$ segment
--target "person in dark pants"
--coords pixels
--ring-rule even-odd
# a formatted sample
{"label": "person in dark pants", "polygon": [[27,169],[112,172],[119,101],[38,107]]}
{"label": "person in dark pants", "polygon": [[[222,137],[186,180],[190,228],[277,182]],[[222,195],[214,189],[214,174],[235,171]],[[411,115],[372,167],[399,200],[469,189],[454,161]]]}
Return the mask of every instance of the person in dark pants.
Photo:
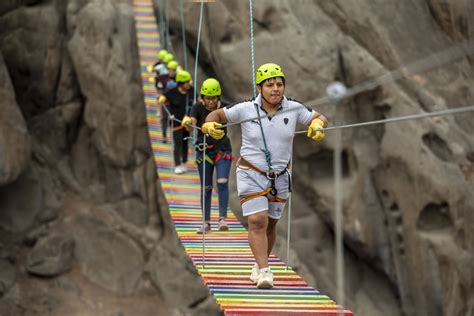
{"label": "person in dark pants", "polygon": [[[228,182],[231,165],[233,160],[231,143],[227,135],[218,140],[208,137],[205,145],[203,134],[200,130],[198,134],[196,153],[196,161],[198,168],[200,178],[201,188],[202,189],[204,177],[205,194],[204,201],[201,194],[201,206],[204,211],[204,219],[205,223],[196,232],[200,234],[209,232],[211,229],[210,221],[211,217],[211,203],[213,184],[213,175],[215,170],[219,205],[219,213],[218,230],[223,231],[229,230],[226,222],[229,198],[229,193]],[[189,125],[201,126],[205,121],[208,114],[224,106],[220,101],[221,89],[219,82],[216,79],[210,78],[203,82],[200,91],[201,97],[200,102],[194,104],[191,110],[190,115],[183,118],[182,125],[190,131]],[[206,145],[206,154],[204,158],[203,150]],[[226,133],[226,129],[222,129],[223,133]]]}
{"label": "person in dark pants", "polygon": [[[172,60],[167,64],[166,68],[168,73],[166,82],[162,85],[163,87],[161,91],[163,93],[169,90],[177,87],[176,78],[177,69],[179,65],[176,61]],[[170,124],[169,119],[168,113],[163,106],[161,109],[161,123],[162,129],[163,143],[167,143],[167,133],[168,125]],[[158,102],[160,104],[160,98]]]}
{"label": "person in dark pants", "polygon": [[[159,100],[159,102],[162,106],[166,106],[172,116],[181,121],[185,115],[187,107],[191,105],[192,103],[194,91],[191,82],[191,74],[184,70],[177,72],[176,77],[177,87],[166,91],[162,95]],[[174,151],[175,173],[181,174],[187,171],[186,165],[188,152],[188,141],[189,133],[181,125],[181,124],[173,120],[172,122],[174,146]]]}

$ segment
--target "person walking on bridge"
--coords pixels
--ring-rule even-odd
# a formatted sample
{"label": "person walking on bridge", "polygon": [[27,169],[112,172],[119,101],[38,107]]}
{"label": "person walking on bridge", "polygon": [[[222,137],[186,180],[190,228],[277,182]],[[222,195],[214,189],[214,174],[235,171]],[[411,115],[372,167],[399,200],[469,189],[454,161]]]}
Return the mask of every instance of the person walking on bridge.
{"label": "person walking on bridge", "polygon": [[[159,98],[158,103],[163,106],[166,106],[171,115],[181,122],[186,113],[186,110],[192,103],[194,92],[192,85],[191,75],[188,71],[182,70],[177,73],[176,76],[177,87],[166,91]],[[181,125],[181,124],[173,120],[171,124],[173,131],[174,150],[175,174],[181,174],[187,171],[186,163],[188,159],[188,141],[189,133]]]}
{"label": "person walking on bridge", "polygon": [[324,138],[323,128],[328,124],[327,117],[305,106],[299,102],[285,97],[285,75],[280,66],[273,63],[261,65],[256,72],[256,84],[259,93],[257,97],[251,100],[234,104],[212,112],[207,116],[206,121],[202,126],[202,131],[217,139],[223,137],[224,132],[218,127],[226,123],[241,123],[242,145],[240,149],[240,157],[237,162],[237,187],[243,214],[248,220],[248,237],[251,249],[256,262],[251,272],[250,279],[260,288],[273,288],[273,274],[269,266],[268,259],[273,247],[276,237],[276,225],[281,216],[291,188],[290,174],[288,170],[292,152],[292,146],[297,122],[308,126],[308,136],[317,141]]}
{"label": "person walking on bridge", "polygon": [[[219,207],[218,231],[228,231],[228,226],[226,220],[227,216],[229,196],[228,179],[233,158],[231,144],[229,138],[225,135],[219,140],[209,137],[206,138],[206,144],[204,144],[204,134],[199,130],[197,135],[196,158],[200,178],[201,188],[204,184],[205,190],[204,202],[201,194],[201,205],[204,216],[204,225],[198,229],[197,234],[207,233],[211,231],[211,201],[213,185],[213,176],[215,170],[216,178]],[[200,126],[204,123],[208,114],[224,106],[221,101],[221,87],[219,82],[213,78],[209,78],[202,83],[200,91],[201,96],[200,101],[194,104],[191,109],[190,115],[183,118],[182,125],[187,127],[190,132],[189,125]],[[206,154],[203,158],[204,147],[206,145]],[[226,134],[225,128],[221,131]],[[206,180],[203,185],[203,178]]]}

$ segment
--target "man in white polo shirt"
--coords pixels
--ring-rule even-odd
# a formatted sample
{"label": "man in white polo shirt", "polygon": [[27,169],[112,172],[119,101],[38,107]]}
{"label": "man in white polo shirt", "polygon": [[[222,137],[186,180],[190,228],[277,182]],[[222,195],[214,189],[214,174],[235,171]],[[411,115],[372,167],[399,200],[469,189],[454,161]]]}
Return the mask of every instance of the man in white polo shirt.
{"label": "man in white polo shirt", "polygon": [[256,83],[259,94],[254,100],[237,103],[210,113],[202,127],[202,131],[214,138],[219,139],[224,136],[224,131],[218,127],[226,123],[241,123],[242,137],[242,145],[240,151],[240,157],[237,163],[237,186],[244,216],[248,216],[248,238],[256,263],[251,273],[250,279],[260,288],[273,288],[273,275],[267,262],[276,238],[276,225],[282,214],[291,186],[291,181],[288,167],[291,157],[292,145],[297,122],[308,126],[308,136],[315,140],[320,140],[324,138],[324,133],[321,129],[327,125],[327,120],[325,116],[304,106],[303,104],[285,97],[285,76],[280,66],[270,63],[259,67],[256,73]]}

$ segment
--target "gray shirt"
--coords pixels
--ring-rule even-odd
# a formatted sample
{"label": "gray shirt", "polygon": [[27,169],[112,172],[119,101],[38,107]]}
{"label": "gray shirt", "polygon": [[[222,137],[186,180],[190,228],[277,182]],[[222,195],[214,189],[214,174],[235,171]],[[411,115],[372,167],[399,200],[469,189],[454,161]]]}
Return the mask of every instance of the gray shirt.
{"label": "gray shirt", "polygon": [[[296,101],[290,100],[284,97],[280,107],[272,118],[262,117],[261,119],[268,150],[271,154],[271,158],[272,166],[275,172],[280,172],[286,167],[291,157],[291,153],[294,135],[296,128],[298,122],[308,126],[315,112]],[[268,171],[268,167],[263,150],[265,149],[262,133],[257,119],[247,122],[241,123],[242,137],[242,145],[240,151],[240,155],[248,161],[263,171]],[[227,119],[231,123],[240,122],[257,117],[256,103],[259,108],[260,116],[267,115],[261,106],[261,95],[259,94],[254,100],[238,103],[223,109]]]}

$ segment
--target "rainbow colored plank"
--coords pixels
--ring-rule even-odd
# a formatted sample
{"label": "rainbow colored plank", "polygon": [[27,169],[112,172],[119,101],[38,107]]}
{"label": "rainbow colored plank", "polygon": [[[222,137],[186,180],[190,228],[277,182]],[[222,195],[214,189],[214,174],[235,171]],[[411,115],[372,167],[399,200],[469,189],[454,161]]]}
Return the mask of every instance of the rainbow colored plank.
{"label": "rainbow colored plank", "polygon": [[160,47],[160,38],[153,8],[152,0],[134,0],[134,10],[145,104],[147,109],[147,118],[151,142],[158,173],[178,235],[201,277],[226,315],[317,315],[321,316],[354,315],[349,311],[343,310],[332,300],[311,287],[291,269],[287,270],[285,265],[275,254],[270,257],[270,265],[275,277],[275,288],[268,290],[259,290],[248,280],[254,261],[247,239],[247,232],[232,212],[228,215],[229,231],[221,232],[215,229],[218,217],[216,197],[213,197],[211,222],[214,230],[206,236],[203,244],[203,236],[195,233],[202,222],[202,216],[200,208],[200,190],[198,174],[194,163],[188,163],[189,172],[182,175],[174,174],[171,144],[162,143],[161,128],[156,109],[156,93],[153,82],[149,81],[154,75],[146,70],[157,60]]}

